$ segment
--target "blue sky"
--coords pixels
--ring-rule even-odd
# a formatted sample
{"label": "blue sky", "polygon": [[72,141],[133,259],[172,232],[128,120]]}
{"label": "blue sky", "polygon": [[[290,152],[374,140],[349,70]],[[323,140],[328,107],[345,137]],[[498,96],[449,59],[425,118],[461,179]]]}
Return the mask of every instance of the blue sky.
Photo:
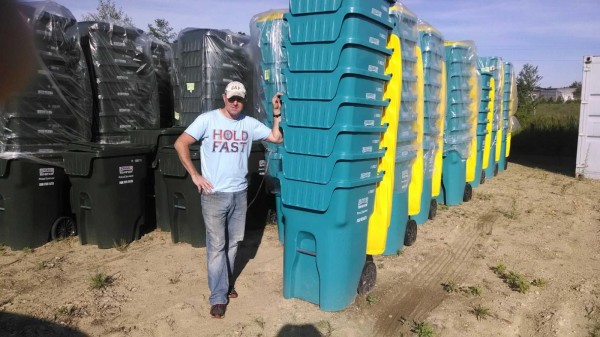
{"label": "blue sky", "polygon": [[[407,0],[402,3],[418,16],[438,29],[447,40],[474,40],[480,56],[498,56],[514,64],[517,74],[526,62],[538,66],[538,72],[542,77],[541,86],[563,87],[582,79],[582,60],[584,55],[600,55],[600,0],[501,0],[494,1],[468,0]],[[249,33],[249,21],[254,15],[268,10],[288,7],[288,0],[114,0],[133,20],[136,26],[145,30],[156,18],[166,18],[177,32],[187,27],[227,29]],[[57,2],[70,9],[78,20],[86,13],[95,11],[98,0],[58,0]]]}

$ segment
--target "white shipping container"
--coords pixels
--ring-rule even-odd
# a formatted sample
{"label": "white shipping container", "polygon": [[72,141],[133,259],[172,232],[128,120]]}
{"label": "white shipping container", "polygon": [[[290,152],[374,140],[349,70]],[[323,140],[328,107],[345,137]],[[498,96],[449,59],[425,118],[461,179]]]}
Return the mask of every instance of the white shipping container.
{"label": "white shipping container", "polygon": [[600,56],[585,56],[583,61],[583,71],[580,114],[578,145],[576,163],[576,177],[583,178],[600,179]]}

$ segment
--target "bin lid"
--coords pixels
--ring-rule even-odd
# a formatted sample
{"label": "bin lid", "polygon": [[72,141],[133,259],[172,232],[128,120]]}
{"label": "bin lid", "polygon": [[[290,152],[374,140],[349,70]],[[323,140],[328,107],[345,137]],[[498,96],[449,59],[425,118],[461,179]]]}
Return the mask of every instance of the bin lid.
{"label": "bin lid", "polygon": [[143,155],[145,156],[152,152],[152,147],[147,145],[127,144],[102,144],[86,142],[75,142],[67,144],[67,150],[64,154],[64,158],[65,172],[70,175],[76,175],[85,176],[89,174],[92,161],[97,158],[106,158],[121,157]]}
{"label": "bin lid", "polygon": [[[162,175],[168,176],[181,177],[185,177],[188,173],[180,161],[177,153],[173,146],[166,146],[159,149],[157,158],[158,160],[158,168]],[[200,160],[200,145],[191,145],[190,148],[190,155],[193,162]]]}

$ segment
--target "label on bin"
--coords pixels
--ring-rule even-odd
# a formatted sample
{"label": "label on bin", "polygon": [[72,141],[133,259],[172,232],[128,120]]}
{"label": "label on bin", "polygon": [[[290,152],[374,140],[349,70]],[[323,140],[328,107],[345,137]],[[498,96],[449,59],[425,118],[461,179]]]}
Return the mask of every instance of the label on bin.
{"label": "label on bin", "polygon": [[53,186],[55,177],[54,178],[55,170],[55,169],[51,167],[47,168],[41,168],[39,169],[39,173],[38,186],[42,187],[47,186]]}
{"label": "label on bin", "polygon": [[130,165],[126,165],[128,166],[120,166],[119,169],[119,175],[118,177],[119,181],[119,185],[128,184],[130,184],[134,182],[133,177],[134,177],[133,172],[134,174],[134,166]]}
{"label": "label on bin", "polygon": [[357,208],[358,210],[356,214],[358,215],[356,222],[358,223],[369,220],[368,219],[368,211],[369,197],[359,198]]}
{"label": "label on bin", "polygon": [[370,72],[374,72],[378,73],[379,71],[379,67],[377,66],[372,65],[368,65],[368,71]]}
{"label": "label on bin", "polygon": [[378,17],[381,17],[382,16],[382,12],[374,8],[372,8],[371,11],[372,14]]}
{"label": "label on bin", "polygon": [[375,121],[373,120],[365,120],[364,122],[364,126],[373,126],[375,125]]}
{"label": "label on bin", "polygon": [[379,46],[380,42],[380,40],[374,37],[369,37],[369,43]]}
{"label": "label on bin", "polygon": [[366,93],[366,99],[375,100],[376,100],[376,96],[377,98],[376,94],[372,93]]}
{"label": "label on bin", "polygon": [[360,174],[360,179],[364,179],[372,177],[371,176],[371,172],[365,172]]}
{"label": "label on bin", "polygon": [[371,153],[373,151],[373,147],[371,146],[365,146],[367,147],[362,147],[362,153]]}

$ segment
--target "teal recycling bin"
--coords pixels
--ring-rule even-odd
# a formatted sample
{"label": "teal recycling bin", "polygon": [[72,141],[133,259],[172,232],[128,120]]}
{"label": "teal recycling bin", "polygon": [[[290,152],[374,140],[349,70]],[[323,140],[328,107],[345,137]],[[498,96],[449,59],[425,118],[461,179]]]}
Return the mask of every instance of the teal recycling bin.
{"label": "teal recycling bin", "polygon": [[[172,242],[177,243],[181,242],[190,244],[194,247],[205,247],[206,243],[206,234],[201,206],[201,195],[187,172],[181,163],[175,149],[171,146],[160,148],[157,157],[158,163],[157,168],[166,187],[166,191],[165,196],[159,200],[164,203],[156,211],[168,209],[168,214],[160,216],[163,218],[167,217],[170,226]],[[190,147],[190,153],[192,161],[199,171],[200,169],[200,150],[198,145]]]}
{"label": "teal recycling bin", "polygon": [[62,155],[41,155],[0,159],[0,243],[17,250],[27,247],[32,248],[38,247],[46,243],[51,239],[53,227],[60,226],[61,221],[70,221],[70,225],[73,226],[69,206],[68,196],[69,182],[62,166]]}
{"label": "teal recycling bin", "polygon": [[336,181],[324,185],[288,180],[281,176],[282,192],[282,206],[285,218],[284,271],[284,298],[299,298],[318,305],[324,311],[336,311],[344,309],[353,302],[356,296],[360,278],[365,262],[368,219],[373,210],[375,187],[376,183],[382,179],[380,175],[367,180],[351,181]]}
{"label": "teal recycling bin", "polygon": [[76,217],[81,244],[95,244],[100,248],[108,248],[129,243],[139,238],[140,233],[145,223],[146,194],[148,174],[148,158],[151,152],[151,148],[147,146],[125,144],[121,145],[113,145],[90,143],[69,144],[64,155],[65,170],[72,185],[70,197],[72,210]]}

